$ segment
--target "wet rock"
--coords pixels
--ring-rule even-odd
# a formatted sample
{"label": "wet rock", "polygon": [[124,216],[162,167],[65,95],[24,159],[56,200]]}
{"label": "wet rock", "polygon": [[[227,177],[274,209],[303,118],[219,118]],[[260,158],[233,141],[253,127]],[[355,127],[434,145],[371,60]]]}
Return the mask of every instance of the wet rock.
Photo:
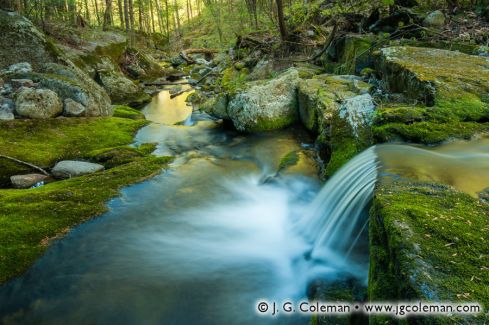
{"label": "wet rock", "polygon": [[257,132],[275,130],[286,127],[294,123],[298,120],[298,113],[296,95],[297,86],[300,80],[298,70],[291,68],[274,79],[264,81],[250,82],[245,85],[246,89],[241,91],[230,100],[227,110],[228,114],[237,130],[248,132]]}
{"label": "wet rock", "polygon": [[73,117],[77,117],[81,116],[85,113],[86,107],[81,104],[75,101],[70,98],[68,98],[64,100],[64,106],[63,115]]}
{"label": "wet rock", "polygon": [[67,160],[65,161],[61,161],[56,164],[52,170],[52,174],[57,178],[70,178],[94,173],[100,171],[104,170],[104,166],[97,164],[87,162],[79,161],[71,161]]}
{"label": "wet rock", "polygon": [[431,27],[438,28],[443,27],[445,24],[445,16],[442,11],[438,10],[431,12],[423,21],[423,26],[427,27]]}
{"label": "wet rock", "polygon": [[38,183],[46,181],[48,178],[48,176],[40,174],[27,174],[25,175],[18,175],[12,176],[10,177],[13,187],[19,189],[23,189],[30,188]]}
{"label": "wet rock", "polygon": [[62,113],[63,105],[56,93],[48,89],[41,89],[25,88],[16,95],[15,106],[16,113],[21,116],[36,119],[43,119],[55,117]]}

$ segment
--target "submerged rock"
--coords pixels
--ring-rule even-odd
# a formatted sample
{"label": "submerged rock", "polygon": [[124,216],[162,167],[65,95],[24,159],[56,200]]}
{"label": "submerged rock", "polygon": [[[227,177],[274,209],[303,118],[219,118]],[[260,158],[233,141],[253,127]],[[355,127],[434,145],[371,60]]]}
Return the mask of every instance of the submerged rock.
{"label": "submerged rock", "polygon": [[298,116],[296,94],[296,89],[300,79],[298,71],[293,67],[272,80],[247,83],[246,89],[238,93],[229,103],[227,111],[236,129],[240,131],[253,132],[268,131],[283,128],[294,123],[298,120]]}
{"label": "submerged rock", "polygon": [[48,179],[48,176],[40,174],[28,174],[24,175],[18,175],[12,176],[10,177],[12,184],[14,188],[23,189],[30,188],[35,185]]}
{"label": "submerged rock", "polygon": [[99,164],[92,163],[80,161],[71,161],[67,160],[58,162],[52,170],[52,174],[57,178],[70,178],[84,175],[94,173],[98,171],[104,170],[104,166]]}
{"label": "submerged rock", "polygon": [[63,105],[56,93],[48,89],[41,89],[25,88],[16,95],[15,106],[16,113],[21,116],[36,119],[43,119],[56,117],[62,113],[63,109]]}

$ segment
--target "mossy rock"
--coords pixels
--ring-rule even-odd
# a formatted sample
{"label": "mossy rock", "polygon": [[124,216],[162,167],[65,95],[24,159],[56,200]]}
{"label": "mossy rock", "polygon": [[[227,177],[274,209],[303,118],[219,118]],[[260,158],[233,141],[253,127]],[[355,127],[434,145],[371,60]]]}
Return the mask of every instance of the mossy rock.
{"label": "mossy rock", "polygon": [[115,105],[114,108],[114,112],[113,116],[115,117],[126,118],[136,120],[145,120],[145,117],[143,113],[135,109],[128,106],[120,105]]}
{"label": "mossy rock", "polygon": [[138,147],[122,146],[111,148],[98,149],[90,152],[86,155],[89,159],[97,163],[103,164],[105,168],[111,168],[128,163],[134,161],[151,153],[156,149],[156,144],[143,144]]}
{"label": "mossy rock", "polygon": [[370,86],[354,76],[339,76],[324,74],[313,78],[300,81],[298,87],[298,101],[300,118],[304,126],[309,130],[318,135],[316,142],[321,157],[325,163],[325,167],[322,173],[322,178],[328,178],[356,154],[366,148],[371,142],[370,122],[357,129],[349,123],[347,116],[340,114],[343,106],[347,101],[366,93],[370,90]]}
{"label": "mossy rock", "polygon": [[[486,311],[489,306],[489,274],[486,270],[489,251],[487,232],[489,228],[489,206],[474,198],[444,185],[420,182],[404,179],[395,179],[385,176],[379,182],[376,188],[372,207],[370,213],[370,248],[369,301],[409,301],[413,300],[463,302],[479,302]],[[487,319],[487,315],[482,314],[476,317],[455,315],[444,317],[425,317],[417,319],[410,319],[409,323],[426,324],[482,323]],[[407,324],[405,319],[401,319],[371,316],[370,324]]]}
{"label": "mossy rock", "polygon": [[489,105],[487,100],[489,92],[489,60],[483,57],[468,55],[458,52],[435,49],[412,47],[393,47],[383,49],[378,62],[378,70],[386,84],[389,91],[403,93],[407,98],[417,101],[417,105],[386,105],[377,112],[374,131],[377,141],[381,142],[397,138],[406,141],[426,143],[435,143],[447,140],[451,137],[467,138],[476,133],[487,129],[484,123],[489,120]]}

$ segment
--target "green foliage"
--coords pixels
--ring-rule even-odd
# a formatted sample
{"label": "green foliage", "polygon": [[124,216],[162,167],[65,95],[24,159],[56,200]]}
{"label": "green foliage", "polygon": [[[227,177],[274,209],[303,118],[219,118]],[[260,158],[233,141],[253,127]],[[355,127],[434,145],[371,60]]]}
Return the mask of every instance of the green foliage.
{"label": "green foliage", "polygon": [[139,111],[128,106],[120,105],[118,105],[114,107],[114,112],[113,117],[128,118],[128,119],[139,120],[144,120],[145,118],[144,114]]}

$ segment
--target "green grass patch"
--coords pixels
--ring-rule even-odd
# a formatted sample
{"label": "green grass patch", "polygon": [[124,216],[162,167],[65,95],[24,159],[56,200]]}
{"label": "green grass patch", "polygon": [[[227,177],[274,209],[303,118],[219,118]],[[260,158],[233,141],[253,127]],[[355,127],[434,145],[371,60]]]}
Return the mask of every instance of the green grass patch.
{"label": "green grass patch", "polygon": [[144,120],[145,118],[144,114],[141,112],[135,109],[128,106],[120,105],[116,105],[114,108],[114,112],[113,116],[116,117],[131,119],[136,120]]}
{"label": "green grass patch", "polygon": [[47,249],[50,239],[59,237],[72,227],[95,216],[103,213],[107,210],[106,201],[117,195],[119,189],[128,184],[144,180],[160,172],[172,158],[147,156],[134,159],[133,161],[115,168],[94,174],[48,184],[39,188],[24,190],[4,189],[0,191],[0,256],[0,284],[26,271],[33,263]]}

